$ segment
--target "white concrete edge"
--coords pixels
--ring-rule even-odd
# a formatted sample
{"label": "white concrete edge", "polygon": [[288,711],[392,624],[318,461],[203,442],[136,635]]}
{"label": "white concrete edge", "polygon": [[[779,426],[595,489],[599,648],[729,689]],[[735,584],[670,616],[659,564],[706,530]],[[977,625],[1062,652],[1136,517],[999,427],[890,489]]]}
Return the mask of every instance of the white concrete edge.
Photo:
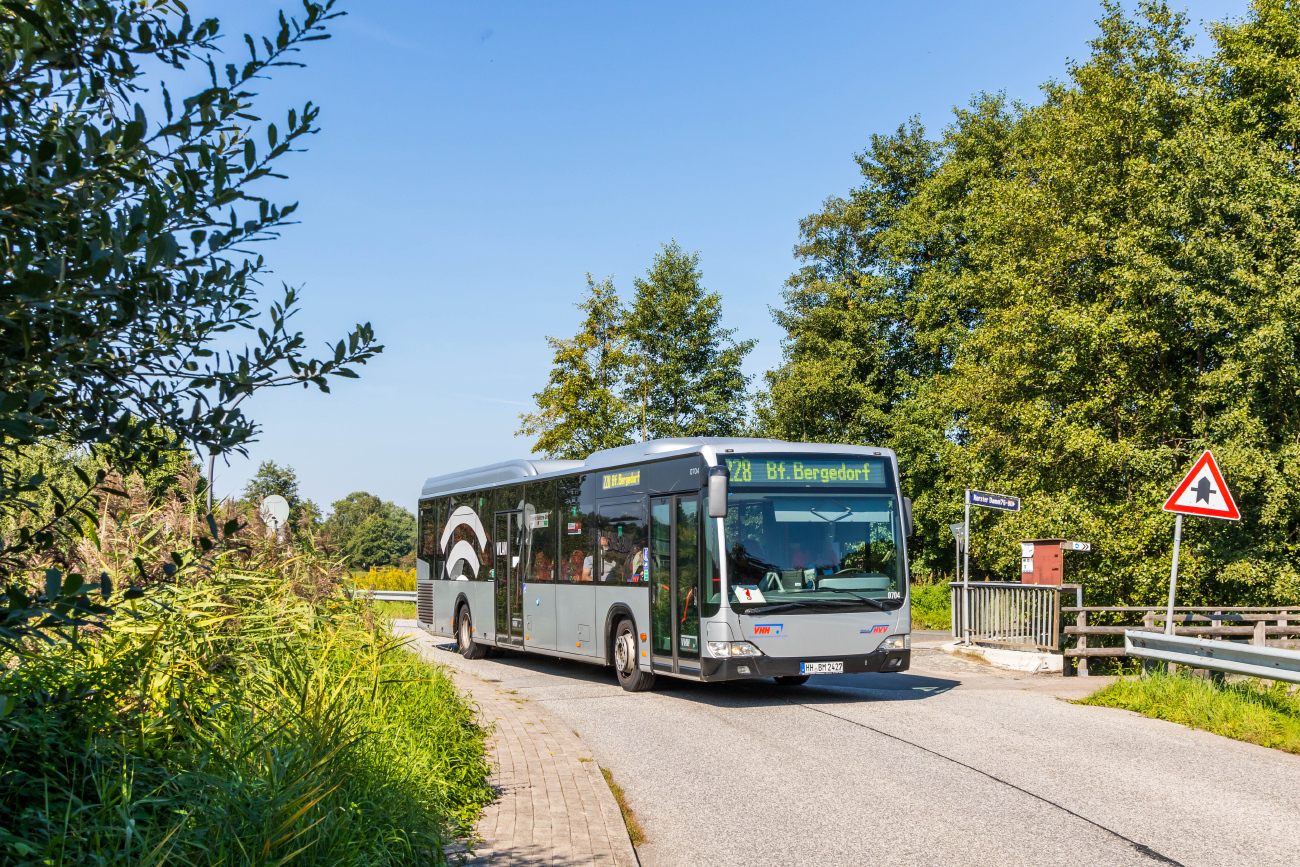
{"label": "white concrete edge", "polygon": [[939,646],[940,651],[951,654],[960,653],[979,658],[996,667],[1008,670],[1035,673],[1061,673],[1063,669],[1063,656],[1056,654],[1040,652],[1019,651],[950,642]]}

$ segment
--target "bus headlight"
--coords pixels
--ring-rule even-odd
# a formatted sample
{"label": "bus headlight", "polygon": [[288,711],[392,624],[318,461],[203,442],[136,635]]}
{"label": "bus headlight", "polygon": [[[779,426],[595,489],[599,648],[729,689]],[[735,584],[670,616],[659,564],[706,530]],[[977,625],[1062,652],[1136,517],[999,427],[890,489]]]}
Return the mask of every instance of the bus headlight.
{"label": "bus headlight", "polygon": [[751,643],[742,641],[733,642],[723,641],[708,641],[707,645],[711,655],[718,658],[735,657],[754,657],[763,655],[762,651]]}
{"label": "bus headlight", "polygon": [[879,646],[878,650],[885,651],[907,650],[910,649],[910,634],[897,635],[886,638]]}

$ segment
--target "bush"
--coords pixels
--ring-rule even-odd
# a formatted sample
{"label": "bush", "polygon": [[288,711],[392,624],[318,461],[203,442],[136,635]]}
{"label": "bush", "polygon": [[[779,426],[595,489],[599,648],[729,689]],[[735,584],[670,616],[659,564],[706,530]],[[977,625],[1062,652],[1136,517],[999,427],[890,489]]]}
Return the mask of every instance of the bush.
{"label": "bush", "polygon": [[416,572],[414,568],[406,569],[390,566],[381,568],[371,568],[366,572],[353,572],[352,576],[355,586],[359,590],[400,591],[416,591]]}
{"label": "bush", "polygon": [[919,583],[911,585],[911,615],[913,628],[920,629],[946,630],[951,628],[950,589],[946,583]]}
{"label": "bush", "polygon": [[302,581],[303,562],[268,570],[218,562],[208,580],[158,586],[130,612],[124,605],[102,633],[76,648],[66,643],[20,659],[0,676],[7,712],[0,724],[0,862],[7,864],[276,864],[365,865],[443,863],[446,840],[466,829],[490,795],[484,733],[445,672],[418,661],[361,604],[318,594],[315,581]]}

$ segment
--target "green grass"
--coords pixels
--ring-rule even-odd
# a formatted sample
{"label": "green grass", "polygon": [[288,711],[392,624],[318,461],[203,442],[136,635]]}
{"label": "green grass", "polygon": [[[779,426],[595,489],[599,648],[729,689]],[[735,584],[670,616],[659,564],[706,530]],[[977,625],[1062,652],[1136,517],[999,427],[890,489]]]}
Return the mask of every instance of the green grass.
{"label": "green grass", "polygon": [[913,584],[910,589],[911,595],[911,606],[912,628],[921,629],[945,630],[951,628],[950,589],[944,582],[932,584]]}
{"label": "green grass", "polygon": [[631,842],[634,847],[642,845],[647,841],[644,831],[635,815],[627,803],[624,790],[614,781],[611,770],[600,766],[601,772],[620,810]]}
{"label": "green grass", "polygon": [[465,830],[490,798],[485,733],[445,672],[421,662],[390,635],[383,619],[366,618],[362,604],[329,596],[311,599],[311,585],[297,586],[282,570],[219,568],[187,585],[158,588],[100,635],[88,639],[82,652],[62,644],[22,658],[15,668],[0,669],[0,695],[12,697],[17,706],[0,720],[0,864],[11,865],[388,865],[445,862],[444,845]]}
{"label": "green grass", "polygon": [[1255,680],[1237,681],[1222,685],[1198,677],[1157,672],[1144,677],[1126,677],[1116,681],[1077,703],[1121,708],[1232,738],[1293,753],[1300,753],[1300,700],[1281,684],[1270,686]]}
{"label": "green grass", "polygon": [[415,619],[417,615],[415,602],[373,601],[370,609],[379,617],[391,619]]}

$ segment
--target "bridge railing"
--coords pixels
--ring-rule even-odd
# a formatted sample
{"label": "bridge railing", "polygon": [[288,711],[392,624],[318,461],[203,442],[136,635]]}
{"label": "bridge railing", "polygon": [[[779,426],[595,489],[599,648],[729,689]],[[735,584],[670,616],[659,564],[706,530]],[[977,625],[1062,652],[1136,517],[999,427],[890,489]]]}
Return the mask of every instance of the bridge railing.
{"label": "bridge railing", "polygon": [[955,640],[966,640],[977,643],[999,645],[1017,649],[1055,651],[1059,646],[1060,605],[1059,586],[984,581],[967,584],[951,582],[952,633]]}

